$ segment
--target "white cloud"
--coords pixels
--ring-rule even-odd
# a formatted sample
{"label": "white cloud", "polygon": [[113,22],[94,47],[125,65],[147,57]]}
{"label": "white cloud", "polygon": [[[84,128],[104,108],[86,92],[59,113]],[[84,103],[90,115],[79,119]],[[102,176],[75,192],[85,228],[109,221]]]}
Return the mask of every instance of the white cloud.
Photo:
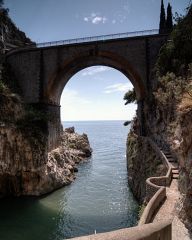
{"label": "white cloud", "polygon": [[113,18],[112,23],[115,24],[116,22],[115,18],[114,20]]}
{"label": "white cloud", "polygon": [[97,24],[101,22],[104,23],[106,22],[107,18],[105,17],[101,17],[97,16],[93,18],[92,21],[93,24]]}
{"label": "white cloud", "polygon": [[81,98],[83,97],[79,96],[78,92],[76,90],[72,90],[68,88],[66,88],[63,93],[61,99],[61,106],[64,102],[65,105],[69,105],[73,103],[80,104],[88,104],[92,102],[90,101],[85,98]]}
{"label": "white cloud", "polygon": [[108,94],[116,92],[125,92],[132,89],[133,87],[131,83],[116,83],[118,84],[111,85],[106,87],[104,91],[104,93]]}
{"label": "white cloud", "polygon": [[82,71],[82,76],[91,76],[96,74],[102,72],[108,71],[110,68],[103,66],[99,66],[95,67],[91,67],[87,68],[86,69]]}
{"label": "white cloud", "polygon": [[84,21],[88,22],[90,20],[86,17],[84,17]]}
{"label": "white cloud", "polygon": [[68,106],[65,104],[62,105],[61,110],[61,119],[66,121],[83,120],[131,120],[135,115],[136,110],[138,105],[134,104],[129,104],[125,106],[122,99],[118,101],[103,101],[103,99],[99,100],[100,99],[94,99],[94,103],[86,104],[82,104],[77,102],[73,103],[72,103]]}
{"label": "white cloud", "polygon": [[104,23],[102,24],[106,23],[107,19],[105,16],[101,16],[100,14],[96,13],[92,12],[94,13],[92,13],[88,16],[84,17],[84,21],[86,22],[90,22],[94,24],[95,24]]}
{"label": "white cloud", "polygon": [[95,24],[97,24],[102,21],[102,17],[97,17],[99,16],[95,17],[92,19],[92,23]]}
{"label": "white cloud", "polygon": [[78,110],[81,109],[86,109],[91,107],[92,106],[92,102],[84,97],[80,96],[80,94],[75,90],[67,88],[65,88],[61,97],[61,99],[60,104],[62,109],[61,112],[61,117],[62,121],[64,118],[66,121],[66,114],[70,120],[71,119],[79,118],[79,114]]}
{"label": "white cloud", "polygon": [[[135,114],[135,113],[137,106],[136,104],[130,104],[125,106],[123,103],[122,96],[121,96],[119,100],[117,99],[112,99],[106,96],[105,100],[101,98],[94,98],[94,102],[92,102],[84,96],[80,94],[81,93],[77,91],[66,87],[63,92],[61,99],[61,119],[66,121],[79,120],[123,120],[132,119]],[[115,85],[110,85],[114,88],[120,86],[119,84],[113,84]]]}

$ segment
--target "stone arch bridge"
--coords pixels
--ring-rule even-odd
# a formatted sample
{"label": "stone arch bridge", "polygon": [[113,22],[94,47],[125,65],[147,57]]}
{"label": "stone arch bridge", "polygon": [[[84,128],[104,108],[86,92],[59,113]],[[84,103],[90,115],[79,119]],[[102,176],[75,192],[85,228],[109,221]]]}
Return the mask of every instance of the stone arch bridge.
{"label": "stone arch bridge", "polygon": [[62,41],[39,44],[25,48],[10,51],[7,55],[7,61],[10,66],[17,80],[22,91],[23,97],[26,103],[41,105],[52,116],[48,124],[48,145],[50,150],[56,147],[59,143],[59,139],[61,126],[60,117],[60,98],[63,90],[66,84],[73,75],[79,71],[87,67],[99,65],[105,65],[116,69],[123,73],[132,83],[136,91],[138,103],[138,114],[141,128],[140,131],[143,135],[142,122],[143,122],[142,111],[143,102],[150,93],[152,86],[156,83],[152,76],[152,72],[154,68],[160,48],[167,41],[167,34],[159,34],[157,30],[146,31],[109,35],[96,37],[75,39]]}

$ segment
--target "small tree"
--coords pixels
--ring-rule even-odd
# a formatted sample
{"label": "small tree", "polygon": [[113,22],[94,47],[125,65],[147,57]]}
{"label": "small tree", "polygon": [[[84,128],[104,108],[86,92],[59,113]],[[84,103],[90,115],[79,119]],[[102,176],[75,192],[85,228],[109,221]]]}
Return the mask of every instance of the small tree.
{"label": "small tree", "polygon": [[166,28],[167,32],[171,32],[173,29],[173,19],[172,12],[172,8],[170,4],[171,3],[168,3],[167,12],[167,13]]}
{"label": "small tree", "polygon": [[136,100],[136,93],[134,89],[134,88],[131,90],[130,90],[125,94],[123,99],[126,101],[125,104],[126,105],[130,103],[134,103]]}
{"label": "small tree", "polygon": [[158,72],[160,76],[164,75],[168,72],[173,72],[177,75],[184,75],[186,74],[188,69],[188,65],[192,62],[192,32],[191,28],[192,24],[192,3],[187,10],[187,11],[186,15],[182,17],[177,14],[175,19],[177,20],[173,30],[170,35],[170,41],[169,41],[161,48],[156,66]]}
{"label": "small tree", "polygon": [[160,20],[159,29],[159,33],[164,33],[166,29],[166,21],[165,10],[163,0],[161,0],[161,7]]}
{"label": "small tree", "polygon": [[[136,100],[136,93],[134,89],[134,87],[131,91],[130,89],[127,93],[126,92],[123,99],[126,101],[125,104],[126,105],[130,103],[134,103]],[[125,123],[124,121],[124,126],[128,126],[131,122],[132,121],[126,121]]]}

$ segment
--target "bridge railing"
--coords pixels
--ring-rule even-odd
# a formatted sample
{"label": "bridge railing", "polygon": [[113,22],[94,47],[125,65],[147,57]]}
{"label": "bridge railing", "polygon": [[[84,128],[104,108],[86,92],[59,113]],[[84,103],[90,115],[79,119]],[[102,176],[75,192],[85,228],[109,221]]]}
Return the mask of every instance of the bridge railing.
{"label": "bridge railing", "polygon": [[153,29],[151,30],[139,31],[133,32],[121,33],[117,34],[113,34],[97,36],[88,37],[73,39],[57,41],[47,42],[42,43],[38,43],[37,42],[36,47],[40,48],[47,47],[63,45],[74,44],[88,42],[103,41],[108,40],[125,38],[132,37],[143,36],[159,34],[159,30],[157,29]]}

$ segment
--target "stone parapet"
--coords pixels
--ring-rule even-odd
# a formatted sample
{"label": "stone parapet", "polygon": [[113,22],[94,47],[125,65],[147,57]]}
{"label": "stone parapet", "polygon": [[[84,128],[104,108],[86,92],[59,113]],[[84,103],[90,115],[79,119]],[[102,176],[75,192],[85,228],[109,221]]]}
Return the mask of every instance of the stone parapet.
{"label": "stone parapet", "polygon": [[[167,169],[167,173],[165,176],[155,177],[151,177],[146,180],[146,201],[148,202],[154,195],[157,191],[163,187],[165,187],[169,186],[172,178],[172,169],[170,164],[168,160],[164,154],[150,138],[149,141],[152,147],[155,151],[156,153],[160,158]],[[165,197],[166,199],[166,195],[165,193]]]}
{"label": "stone parapet", "polygon": [[166,198],[166,187],[169,186],[172,178],[172,169],[170,164],[168,160],[164,154],[150,138],[149,141],[152,147],[162,160],[163,164],[165,165],[167,169],[167,173],[165,176],[155,177],[151,177],[146,180],[146,200],[148,203],[140,219],[139,224],[140,225],[146,224],[152,222],[153,218],[159,207]]}
{"label": "stone parapet", "polygon": [[163,221],[163,222],[147,224],[130,228],[127,228],[114,231],[111,232],[101,233],[93,235],[86,236],[74,238],[70,239],[73,240],[171,240],[172,229],[171,225],[171,221]]}

